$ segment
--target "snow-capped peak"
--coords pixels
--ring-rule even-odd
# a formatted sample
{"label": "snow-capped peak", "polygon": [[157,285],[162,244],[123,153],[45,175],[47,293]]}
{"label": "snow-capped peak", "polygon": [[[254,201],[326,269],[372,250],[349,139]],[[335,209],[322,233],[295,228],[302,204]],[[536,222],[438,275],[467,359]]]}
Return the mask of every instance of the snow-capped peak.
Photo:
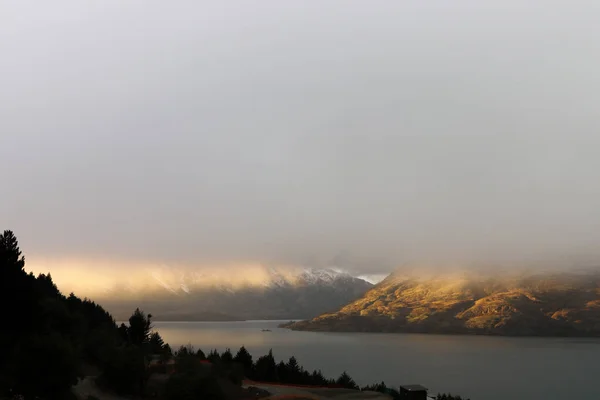
{"label": "snow-capped peak", "polygon": [[[139,276],[135,281],[119,282],[120,286],[129,283],[141,290],[145,290],[155,286],[177,295],[190,294],[207,289],[224,291],[233,293],[239,290],[250,288],[279,288],[316,285],[336,285],[342,281],[361,280],[338,268],[332,267],[323,269],[306,267],[307,268],[252,265],[247,268],[240,268],[233,270],[213,268],[201,268],[179,267],[166,265],[150,268],[145,271],[146,279]],[[136,291],[133,286],[131,291]]]}
{"label": "snow-capped peak", "polygon": [[310,284],[331,284],[338,280],[342,278],[352,278],[352,276],[345,272],[338,269],[331,268],[323,269],[307,268],[301,273],[301,278],[305,283]]}

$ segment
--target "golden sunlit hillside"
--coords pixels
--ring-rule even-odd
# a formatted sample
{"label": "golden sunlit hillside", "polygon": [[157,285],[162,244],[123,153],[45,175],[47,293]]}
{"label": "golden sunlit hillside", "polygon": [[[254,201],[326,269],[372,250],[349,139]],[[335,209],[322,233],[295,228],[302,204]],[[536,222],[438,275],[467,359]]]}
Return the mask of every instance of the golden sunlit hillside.
{"label": "golden sunlit hillside", "polygon": [[299,330],[342,331],[462,333],[509,335],[534,335],[538,336],[571,335],[600,336],[600,272],[583,273],[553,273],[523,274],[503,277],[461,276],[421,279],[393,274],[370,290],[361,298],[343,307],[337,312],[325,314],[308,321],[296,323],[290,328]]}

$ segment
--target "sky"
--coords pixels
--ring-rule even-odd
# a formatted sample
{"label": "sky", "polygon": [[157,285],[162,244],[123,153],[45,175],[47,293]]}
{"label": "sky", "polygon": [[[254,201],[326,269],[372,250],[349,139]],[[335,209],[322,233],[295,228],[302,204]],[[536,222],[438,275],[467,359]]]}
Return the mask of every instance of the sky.
{"label": "sky", "polygon": [[121,271],[138,264],[212,265],[219,268],[245,263],[338,267],[357,274],[380,275],[406,263],[502,265],[580,259],[600,262],[600,28],[600,5],[597,1],[503,0],[361,1],[357,0],[220,2],[211,1],[105,0],[100,2],[7,0],[0,2],[0,156],[1,165],[0,228],[14,230],[29,261],[117,266]]}

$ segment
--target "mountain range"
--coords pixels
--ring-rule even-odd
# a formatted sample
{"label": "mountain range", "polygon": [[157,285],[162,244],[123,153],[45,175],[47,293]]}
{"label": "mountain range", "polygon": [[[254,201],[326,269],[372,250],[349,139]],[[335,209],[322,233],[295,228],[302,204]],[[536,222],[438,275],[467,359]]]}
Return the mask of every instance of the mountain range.
{"label": "mountain range", "polygon": [[263,319],[298,319],[309,318],[322,313],[333,311],[362,295],[374,285],[366,281],[333,269],[304,269],[270,268],[266,267],[254,270],[250,277],[243,280],[232,271],[230,277],[224,272],[220,274],[201,270],[197,271],[167,267],[149,270],[143,280],[137,279],[137,283],[125,282],[114,285],[93,296],[119,320],[127,318],[135,308],[139,307],[151,313],[155,320],[188,321],[217,321]]}
{"label": "mountain range", "polygon": [[600,336],[600,271],[584,271],[580,272],[547,272],[494,276],[472,273],[426,277],[408,276],[395,272],[369,290],[361,297],[331,313],[325,313],[315,318],[286,325],[295,330],[373,332],[467,333],[472,334],[530,336]]}

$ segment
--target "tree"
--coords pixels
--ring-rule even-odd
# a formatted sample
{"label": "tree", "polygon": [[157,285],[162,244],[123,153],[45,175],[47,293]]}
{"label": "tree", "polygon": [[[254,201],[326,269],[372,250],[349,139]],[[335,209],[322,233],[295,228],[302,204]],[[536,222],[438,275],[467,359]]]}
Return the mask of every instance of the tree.
{"label": "tree", "polygon": [[346,371],[344,371],[338,378],[335,383],[345,388],[352,389],[358,389],[358,386],[354,380],[348,375]]}
{"label": "tree", "polygon": [[120,393],[142,395],[149,375],[150,356],[156,348],[161,352],[165,343],[158,333],[151,335],[151,314],[147,315],[137,307],[129,319],[129,326],[122,325],[117,330],[118,336],[124,337],[126,332],[127,340],[124,347],[115,349],[109,357],[102,375],[103,381],[112,389]]}
{"label": "tree", "polygon": [[145,315],[144,312],[137,308],[129,319],[128,335],[130,342],[134,345],[140,346],[144,344],[148,343],[150,336],[150,332],[152,328],[151,321],[152,314]]}
{"label": "tree", "polygon": [[3,314],[3,319],[11,322],[15,329],[11,330],[0,329],[0,339],[11,342],[16,337],[20,336],[28,329],[31,322],[28,313],[32,313],[36,300],[30,297],[33,293],[31,285],[34,283],[35,279],[32,275],[28,276],[24,271],[25,260],[21,252],[16,236],[9,230],[5,230],[0,236],[0,304],[6,305],[10,304],[10,307],[4,307]]}
{"label": "tree", "polygon": [[12,322],[0,331],[0,398],[54,399],[65,395],[80,376],[84,362],[100,367],[102,380],[112,388],[124,393],[141,394],[147,377],[148,353],[151,348],[166,348],[160,335],[150,335],[151,315],[146,316],[138,309],[130,319],[130,326],[117,327],[112,316],[99,305],[88,299],[80,299],[72,293],[66,298],[58,289],[49,273],[36,276],[24,271],[25,260],[20,251],[16,237],[10,230],[0,234],[0,304],[10,305],[3,310],[3,318]]}
{"label": "tree", "polygon": [[287,365],[289,372],[293,375],[297,375],[300,370],[297,360],[294,356],[293,356],[289,358]]}
{"label": "tree", "polygon": [[206,360],[207,358],[204,352],[200,349],[198,349],[196,353],[196,357],[202,360]]}
{"label": "tree", "polygon": [[[162,397],[167,400],[218,399],[223,399],[224,397],[220,387],[216,378],[223,378],[227,377],[223,371],[213,365],[209,366],[199,361],[198,353],[194,351],[193,346],[189,345],[180,347],[176,354],[175,374],[171,375],[166,385],[164,394]],[[218,354],[215,349],[208,355]]]}
{"label": "tree", "polygon": [[286,374],[287,382],[292,383],[300,383],[301,377],[301,369],[299,365],[298,364],[297,359],[293,356],[291,357],[290,357],[287,364],[286,365]]}
{"label": "tree", "polygon": [[149,345],[151,353],[156,354],[160,354],[163,352],[165,344],[162,338],[158,332],[152,332],[149,338]]}
{"label": "tree", "polygon": [[35,398],[41,396],[45,398],[56,399],[63,398],[82,375],[80,369],[79,355],[69,340],[56,333],[42,335],[33,335],[19,345],[19,356],[11,363],[15,373],[12,387],[15,392],[20,394],[26,398]]}
{"label": "tree", "polygon": [[105,367],[101,376],[101,382],[119,394],[136,394],[141,395],[143,391],[143,387],[146,377],[146,364],[144,352],[140,347],[128,345],[113,350]]}
{"label": "tree", "polygon": [[255,378],[260,381],[269,382],[278,382],[277,365],[270,349],[268,355],[262,356],[256,361],[255,368]]}
{"label": "tree", "polygon": [[177,351],[175,353],[176,357],[191,356],[197,354],[195,350],[193,345],[190,343],[186,344],[188,345],[181,345]]}
{"label": "tree", "polygon": [[221,360],[225,365],[229,365],[232,364],[233,360],[233,356],[230,349],[228,347],[221,355]]}
{"label": "tree", "polygon": [[128,343],[129,341],[129,330],[127,326],[123,323],[121,323],[121,324],[118,328],[118,333],[120,338],[123,342],[124,343]]}
{"label": "tree", "polygon": [[383,381],[382,382],[378,384],[368,385],[361,388],[361,391],[374,391],[384,393],[386,393],[387,387]]}
{"label": "tree", "polygon": [[239,350],[235,356],[233,360],[243,366],[246,376],[252,376],[253,368],[253,360],[251,355],[243,345]]}
{"label": "tree", "polygon": [[328,380],[324,378],[323,374],[322,374],[321,370],[314,370],[312,374],[311,375],[311,381],[313,385],[324,385],[328,384]]}
{"label": "tree", "polygon": [[0,273],[3,274],[14,276],[19,275],[23,272],[25,264],[25,260],[20,250],[17,239],[13,232],[9,230],[5,230],[1,236],[0,234]]}
{"label": "tree", "polygon": [[280,382],[287,383],[291,383],[289,379],[288,368],[286,364],[282,361],[280,361],[277,365],[277,375],[279,379]]}
{"label": "tree", "polygon": [[212,377],[200,377],[194,374],[176,373],[169,378],[166,385],[163,398],[166,400],[193,400],[202,399],[221,400],[226,398],[217,381]]}
{"label": "tree", "polygon": [[[449,394],[451,393],[445,394],[440,394],[438,393],[436,397],[436,400],[463,400],[463,399],[461,396],[456,396]],[[464,399],[465,400],[470,400],[468,399]]]}
{"label": "tree", "polygon": [[160,361],[164,364],[166,364],[172,357],[172,350],[169,344],[168,343],[163,346],[163,350],[161,353],[160,357]]}
{"label": "tree", "polygon": [[54,398],[66,392],[79,376],[80,355],[76,350],[77,328],[66,304],[66,300],[55,287],[49,275],[42,275],[37,278],[31,273],[27,274],[24,270],[25,262],[16,237],[12,231],[6,230],[0,236],[0,304],[6,305],[3,309],[3,319],[12,322],[0,330],[0,397],[10,392],[29,398],[38,397]]}

